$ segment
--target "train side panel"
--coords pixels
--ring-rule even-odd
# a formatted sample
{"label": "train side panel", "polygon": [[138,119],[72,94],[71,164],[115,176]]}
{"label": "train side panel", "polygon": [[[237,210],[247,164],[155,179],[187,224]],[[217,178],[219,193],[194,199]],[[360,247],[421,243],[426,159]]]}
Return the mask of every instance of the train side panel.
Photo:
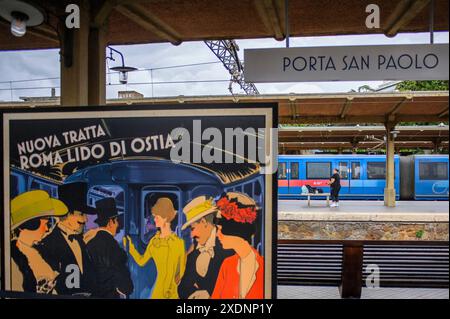
{"label": "train side panel", "polygon": [[[303,199],[306,197],[301,195],[302,191],[302,186],[307,185],[322,189],[325,192],[331,192],[327,183],[331,175],[334,168],[338,168],[341,176],[341,187],[340,197],[343,199],[383,199],[384,195],[386,169],[385,156],[371,156],[345,155],[327,156],[279,156],[278,182],[279,192],[279,198],[286,199]],[[398,200],[400,197],[400,159],[397,155],[395,158],[395,187]]]}
{"label": "train side panel", "polygon": [[415,174],[414,181],[414,199],[419,200],[449,200],[449,156],[415,156],[414,167]]}

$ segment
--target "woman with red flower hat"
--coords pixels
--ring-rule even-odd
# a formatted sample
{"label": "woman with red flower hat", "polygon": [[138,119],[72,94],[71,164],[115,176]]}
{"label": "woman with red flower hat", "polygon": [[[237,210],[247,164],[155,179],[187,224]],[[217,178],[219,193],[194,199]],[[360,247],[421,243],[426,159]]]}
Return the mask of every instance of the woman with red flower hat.
{"label": "woman with red flower hat", "polygon": [[256,233],[257,219],[257,209],[255,201],[251,198],[244,194],[235,192],[230,192],[225,194],[217,201],[216,205],[219,209],[218,228],[218,237],[224,249],[231,249],[235,251],[234,255],[229,257],[224,260],[219,272],[218,278],[211,299],[262,299],[264,296],[264,260],[255,249],[251,246],[252,236]]}

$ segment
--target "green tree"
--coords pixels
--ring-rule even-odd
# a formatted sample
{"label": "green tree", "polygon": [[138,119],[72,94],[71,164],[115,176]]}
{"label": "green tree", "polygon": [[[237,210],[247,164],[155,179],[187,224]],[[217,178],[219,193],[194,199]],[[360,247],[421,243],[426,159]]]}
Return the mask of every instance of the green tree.
{"label": "green tree", "polygon": [[449,81],[437,80],[433,80],[429,81],[404,81],[400,83],[396,86],[396,89],[400,91],[448,91],[449,89]]}

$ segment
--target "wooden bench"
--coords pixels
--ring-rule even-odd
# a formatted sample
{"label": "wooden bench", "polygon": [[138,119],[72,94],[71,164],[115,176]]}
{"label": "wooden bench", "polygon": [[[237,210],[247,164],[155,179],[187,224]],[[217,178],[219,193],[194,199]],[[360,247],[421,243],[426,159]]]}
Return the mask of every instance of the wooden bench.
{"label": "wooden bench", "polygon": [[309,208],[311,205],[311,197],[326,197],[327,206],[330,206],[330,198],[331,194],[329,193],[308,193],[306,194],[302,194],[302,196],[307,196],[308,206]]}
{"label": "wooden bench", "polygon": [[303,285],[338,286],[342,298],[360,298],[368,276],[367,267],[376,264],[380,269],[380,287],[438,288],[449,288],[449,241],[391,241],[349,240],[278,240],[277,255],[277,277],[278,285]]}

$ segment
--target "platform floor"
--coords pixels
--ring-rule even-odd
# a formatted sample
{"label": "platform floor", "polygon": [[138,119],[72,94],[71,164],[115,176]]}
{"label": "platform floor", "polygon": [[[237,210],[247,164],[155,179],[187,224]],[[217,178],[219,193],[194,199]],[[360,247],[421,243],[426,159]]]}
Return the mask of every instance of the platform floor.
{"label": "platform floor", "polygon": [[363,221],[410,221],[433,222],[449,222],[449,201],[398,201],[397,206],[392,208],[384,206],[383,201],[340,201],[340,206],[336,208],[326,207],[326,200],[312,200],[309,208],[306,200],[278,200],[278,216],[280,220],[340,220]]}
{"label": "platform floor", "polygon": [[[449,299],[449,289],[436,289],[414,288],[383,288],[373,289],[363,288],[361,299]],[[340,299],[339,291],[337,287],[304,286],[278,286],[278,299]]]}

